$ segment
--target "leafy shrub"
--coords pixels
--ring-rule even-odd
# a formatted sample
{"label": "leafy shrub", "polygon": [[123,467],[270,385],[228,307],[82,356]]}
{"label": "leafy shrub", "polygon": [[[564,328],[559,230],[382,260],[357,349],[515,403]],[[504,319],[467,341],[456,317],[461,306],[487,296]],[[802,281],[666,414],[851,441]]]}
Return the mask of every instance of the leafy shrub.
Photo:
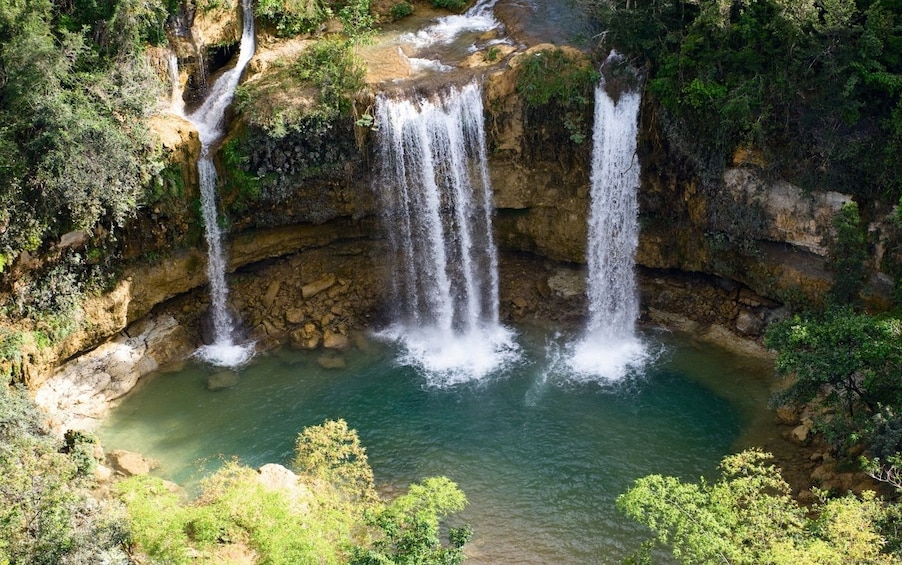
{"label": "leafy shrub", "polygon": [[315,86],[319,89],[319,103],[316,109],[316,115],[325,120],[350,113],[351,105],[350,95],[357,92],[363,87],[364,69],[348,43],[336,40],[325,40],[316,43],[301,54],[295,65],[295,70],[300,80]]}
{"label": "leafy shrub", "polygon": [[434,477],[410,486],[408,493],[400,496],[383,509],[372,514],[370,520],[381,532],[381,536],[369,547],[356,547],[352,552],[350,565],[375,565],[387,563],[416,563],[442,565],[455,565],[462,562],[464,558],[462,547],[470,538],[472,533],[468,526],[450,529],[448,533],[450,544],[446,546],[439,540],[439,523],[441,518],[463,509],[468,502],[455,483],[444,477]]}
{"label": "leafy shrub", "polygon": [[522,97],[527,106],[535,108],[553,103],[558,111],[563,113],[563,124],[574,143],[582,143],[586,136],[585,114],[592,109],[594,86],[601,76],[587,60],[573,57],[561,49],[551,49],[538,52],[524,57],[517,69],[517,91]]}
{"label": "leafy shrub", "polygon": [[341,116],[351,116],[352,96],[364,86],[365,70],[355,55],[349,42],[336,39],[325,39],[317,42],[310,46],[293,61],[281,62],[279,68],[270,73],[267,79],[252,82],[241,86],[236,93],[237,106],[246,118],[248,124],[262,129],[269,137],[282,138],[292,132],[303,132],[314,135],[330,127],[331,122]]}
{"label": "leafy shrub", "polygon": [[834,275],[834,282],[830,292],[831,298],[838,304],[848,304],[857,298],[864,281],[864,263],[869,256],[865,229],[862,225],[857,204],[853,202],[845,203],[834,218],[833,223],[834,234],[827,239],[831,267]]}
{"label": "leafy shrub", "polygon": [[414,10],[412,5],[406,2],[400,2],[392,6],[389,13],[393,22],[404,18],[412,14]]}
{"label": "leafy shrub", "polygon": [[450,11],[459,12],[463,11],[466,7],[468,3],[468,0],[431,0],[434,7],[442,8],[450,10]]}
{"label": "leafy shrub", "polygon": [[377,499],[372,470],[369,466],[365,450],[361,445],[356,432],[348,428],[347,423],[342,419],[335,421],[330,420],[319,426],[307,427],[297,438],[293,465],[296,470],[311,477],[326,481],[355,498],[368,502],[373,502]]}
{"label": "leafy shrub", "polygon": [[261,563],[293,565],[299,563],[400,563],[417,563],[423,565],[454,565],[462,559],[461,547],[469,537],[468,529],[453,530],[449,548],[439,543],[440,519],[463,508],[466,500],[455,484],[444,478],[427,479],[385,506],[377,497],[364,450],[357,435],[342,419],[307,428],[298,437],[295,465],[300,473],[298,483],[285,489],[272,490],[260,483],[257,472],[232,461],[201,483],[201,495],[192,503],[183,503],[158,479],[146,476],[129,478],[117,487],[127,509],[137,548],[156,561],[179,564],[188,562],[190,553],[211,559],[219,545],[240,542],[254,549]]}
{"label": "leafy shrub", "polygon": [[902,320],[890,317],[878,317],[855,313],[849,308],[831,310],[821,315],[798,316],[770,325],[766,337],[767,347],[777,350],[776,373],[789,381],[789,385],[775,399],[780,404],[811,403],[823,408],[824,420],[822,424],[835,447],[840,448],[864,440],[872,417],[881,412],[898,413],[902,405],[902,382],[897,378],[902,370]]}
{"label": "leafy shrub", "polygon": [[159,2],[99,2],[80,0],[73,2],[37,2],[5,4],[0,11],[0,49],[5,78],[0,84],[0,183],[4,188],[0,196],[1,253],[11,261],[22,251],[38,249],[45,241],[75,229],[91,230],[101,222],[108,227],[120,226],[133,215],[153,174],[160,168],[159,153],[145,126],[145,115],[153,110],[162,85],[150,66],[144,51],[148,22],[162,30],[158,15],[165,13]]}
{"label": "leafy shrub", "polygon": [[101,562],[116,565],[129,563],[124,550],[128,533],[116,509],[95,500],[90,494],[91,478],[80,472],[75,461],[62,451],[64,446],[43,431],[40,425],[42,417],[25,391],[0,384],[0,491],[4,494],[0,515],[0,562],[25,563],[40,565],[71,565],[90,562]]}

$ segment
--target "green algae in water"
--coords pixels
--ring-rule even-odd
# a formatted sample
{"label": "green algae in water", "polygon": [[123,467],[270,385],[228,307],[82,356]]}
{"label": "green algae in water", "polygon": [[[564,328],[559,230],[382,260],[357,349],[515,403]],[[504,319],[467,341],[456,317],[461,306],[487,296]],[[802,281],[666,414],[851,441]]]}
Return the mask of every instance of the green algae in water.
{"label": "green algae in water", "polygon": [[189,486],[234,455],[250,466],[290,461],[298,431],[328,419],[344,418],[359,432],[380,487],[390,495],[425,477],[443,474],[460,484],[471,504],[456,520],[472,524],[476,534],[467,547],[468,563],[582,563],[615,562],[635,547],[646,532],[616,511],[613,500],[637,478],[654,472],[689,479],[713,475],[722,456],[735,450],[742,433],[767,400],[766,386],[759,377],[744,378],[730,358],[670,341],[663,354],[623,382],[611,384],[573,382],[550,370],[546,358],[558,348],[541,343],[545,336],[520,335],[524,355],[521,361],[484,380],[443,389],[428,386],[424,377],[411,368],[396,366],[397,349],[379,344],[341,355],[345,367],[328,369],[319,365],[322,353],[284,350],[256,359],[240,370],[234,387],[213,392],[207,390],[207,379],[217,370],[191,363],[179,372],[158,374],[121,402],[99,434],[106,448],[136,450],[161,462],[157,474]]}

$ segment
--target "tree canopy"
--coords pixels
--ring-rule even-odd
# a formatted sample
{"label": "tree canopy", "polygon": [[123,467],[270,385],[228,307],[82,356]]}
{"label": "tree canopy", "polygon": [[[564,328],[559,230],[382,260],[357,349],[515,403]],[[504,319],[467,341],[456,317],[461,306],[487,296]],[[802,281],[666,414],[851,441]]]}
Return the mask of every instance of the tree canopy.
{"label": "tree canopy", "polygon": [[107,229],[118,227],[135,212],[152,175],[162,167],[155,146],[145,126],[144,117],[155,109],[156,96],[161,86],[149,66],[143,51],[146,42],[160,39],[166,11],[160,1],[119,0],[114,2],[29,0],[0,2],[0,203],[0,266],[7,264],[20,253],[37,249],[46,241],[74,229],[91,231],[101,224]]}
{"label": "tree canopy", "polygon": [[664,125],[672,144],[712,182],[716,182],[737,145],[752,145],[763,150],[772,168],[809,188],[836,189],[866,197],[898,201],[902,191],[902,179],[894,173],[902,157],[902,0],[584,0],[605,26],[607,42],[639,61],[648,72],[648,90],[660,103]]}
{"label": "tree canopy", "polygon": [[715,482],[686,483],[676,478],[653,475],[638,479],[630,490],[618,498],[618,506],[628,515],[651,529],[658,542],[668,547],[679,561],[687,564],[780,565],[839,565],[853,563],[876,565],[902,563],[902,555],[885,551],[893,548],[891,536],[899,534],[886,524],[897,516],[898,508],[884,503],[871,492],[857,498],[851,494],[840,498],[822,499],[812,515],[792,498],[790,489],[777,468],[766,463],[771,456],[756,449],[725,457],[721,464],[721,477]]}

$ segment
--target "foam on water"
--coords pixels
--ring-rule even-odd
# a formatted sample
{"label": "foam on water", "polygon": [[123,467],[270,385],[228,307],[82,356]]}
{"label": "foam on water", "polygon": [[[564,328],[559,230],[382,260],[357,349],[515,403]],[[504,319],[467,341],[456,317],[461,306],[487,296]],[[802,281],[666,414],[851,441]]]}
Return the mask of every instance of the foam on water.
{"label": "foam on water", "polygon": [[501,326],[488,327],[464,333],[459,333],[436,327],[417,328],[414,332],[407,326],[396,325],[375,334],[377,338],[400,343],[403,351],[396,361],[400,364],[415,367],[425,375],[430,386],[446,387],[482,379],[502,370],[520,357],[520,349],[514,339],[514,332]]}
{"label": "foam on water", "polygon": [[436,23],[417,32],[403,35],[401,40],[421,49],[437,44],[449,43],[462,34],[468,32],[483,32],[498,28],[502,25],[494,16],[493,9],[498,0],[480,0],[464,14],[446,16],[437,19]]}

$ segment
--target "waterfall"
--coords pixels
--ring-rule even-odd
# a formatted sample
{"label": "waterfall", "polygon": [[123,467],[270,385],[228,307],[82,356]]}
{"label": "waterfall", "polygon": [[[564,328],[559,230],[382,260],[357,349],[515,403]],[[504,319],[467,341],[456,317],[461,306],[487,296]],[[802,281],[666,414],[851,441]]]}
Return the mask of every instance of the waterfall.
{"label": "waterfall", "polygon": [[402,362],[424,369],[433,384],[451,384],[488,375],[517,354],[511,332],[498,323],[498,259],[491,229],[491,190],[488,173],[481,86],[472,83],[460,89],[454,88],[433,99],[396,99],[380,94],[376,104],[381,170],[375,186],[382,199],[384,219],[392,249],[394,324],[382,335],[400,341],[406,351]]}
{"label": "waterfall", "polygon": [[178,58],[174,51],[169,53],[168,58],[168,65],[170,84],[170,111],[175,114],[180,116],[184,116],[184,105],[183,94],[180,81]]}
{"label": "waterfall", "polygon": [[494,7],[498,0],[479,0],[464,13],[445,16],[437,19],[435,23],[415,33],[409,33],[402,36],[402,41],[410,43],[416,48],[421,49],[435,44],[450,43],[459,35],[466,32],[483,32],[502,26],[494,16]]}
{"label": "waterfall", "polygon": [[[589,234],[587,249],[588,276],[587,283],[589,318],[581,341],[574,347],[569,362],[570,367],[581,375],[600,377],[607,380],[617,380],[624,376],[628,368],[644,359],[644,347],[635,335],[635,322],[640,310],[634,270],[634,259],[638,241],[638,213],[637,192],[639,185],[639,165],[636,154],[639,109],[641,97],[637,91],[623,91],[616,101],[608,94],[603,77],[595,89],[595,104],[590,197]],[[616,62],[619,56],[613,52],[607,63]]]}
{"label": "waterfall", "polygon": [[201,207],[208,250],[207,273],[210,287],[211,301],[210,311],[213,324],[213,343],[199,349],[198,356],[217,366],[238,366],[249,360],[253,353],[253,344],[236,345],[233,340],[234,322],[227,308],[228,287],[225,278],[226,259],[222,249],[222,234],[219,226],[216,205],[216,188],[218,177],[212,158],[213,149],[225,133],[223,128],[225,112],[232,100],[243,70],[252,57],[255,49],[253,7],[253,0],[243,0],[243,28],[237,64],[222,74],[208,91],[208,95],[201,106],[187,117],[198,131],[202,145],[201,156],[197,163],[200,185]]}

